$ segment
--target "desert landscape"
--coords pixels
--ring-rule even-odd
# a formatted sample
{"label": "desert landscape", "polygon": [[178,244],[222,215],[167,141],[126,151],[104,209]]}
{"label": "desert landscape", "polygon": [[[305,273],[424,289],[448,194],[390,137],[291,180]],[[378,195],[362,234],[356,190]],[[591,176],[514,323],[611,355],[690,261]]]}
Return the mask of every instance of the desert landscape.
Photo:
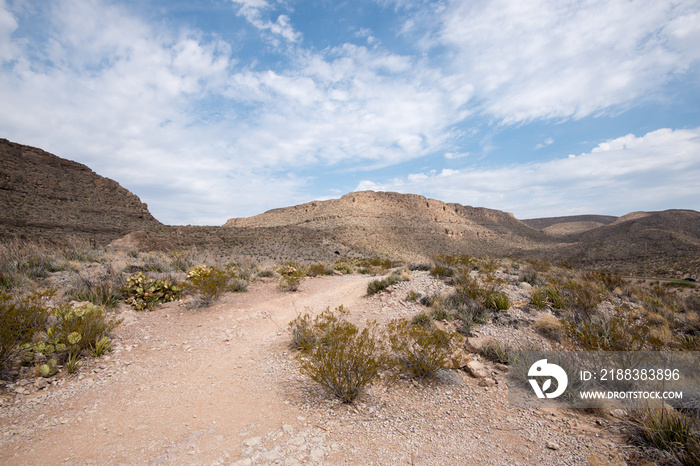
{"label": "desert landscape", "polygon": [[609,351],[697,351],[700,347],[700,294],[695,282],[700,266],[700,213],[689,210],[631,213],[621,217],[592,215],[521,220],[499,210],[450,204],[416,195],[367,191],[350,193],[335,199],[275,209],[250,218],[232,218],[220,227],[162,225],[137,196],[86,167],[35,148],[0,139],[0,286],[1,290],[0,455],[4,464],[589,464],[699,464],[698,410],[671,406],[639,412],[620,409],[523,409],[509,405],[509,372],[517,370],[512,355],[519,349]]}

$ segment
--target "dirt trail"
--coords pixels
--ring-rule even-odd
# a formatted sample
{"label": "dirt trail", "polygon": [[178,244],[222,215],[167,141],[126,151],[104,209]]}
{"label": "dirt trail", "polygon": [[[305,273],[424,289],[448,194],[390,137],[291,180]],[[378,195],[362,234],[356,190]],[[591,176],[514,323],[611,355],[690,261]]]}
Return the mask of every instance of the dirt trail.
{"label": "dirt trail", "polygon": [[[107,356],[86,362],[77,376],[26,396],[13,406],[2,408],[0,456],[2,464],[380,464],[584,464],[592,457],[615,463],[617,447],[590,419],[539,412],[507,412],[505,385],[483,388],[457,374],[439,383],[420,385],[404,380],[389,386],[378,383],[355,406],[339,405],[298,373],[288,343],[287,323],[301,311],[319,312],[342,304],[363,317],[386,316],[387,302],[364,297],[367,282],[373,278],[349,275],[306,280],[298,293],[279,292],[273,283],[253,283],[247,293],[231,294],[211,308],[193,311],[176,302],[165,305],[150,313],[124,312],[125,321],[117,330],[114,350]],[[402,304],[399,314],[410,312]]]}

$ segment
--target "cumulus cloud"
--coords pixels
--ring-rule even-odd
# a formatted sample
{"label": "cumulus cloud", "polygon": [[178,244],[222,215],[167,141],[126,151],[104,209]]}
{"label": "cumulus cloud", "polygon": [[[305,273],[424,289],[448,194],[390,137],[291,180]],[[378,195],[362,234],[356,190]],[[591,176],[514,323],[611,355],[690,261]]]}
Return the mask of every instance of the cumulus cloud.
{"label": "cumulus cloud", "polygon": [[[441,2],[393,2],[404,25],[399,39],[416,38],[422,50],[412,54],[410,45],[397,52],[385,47],[381,30],[357,29],[356,37],[366,37],[368,47],[339,42],[321,50],[306,47],[282,2],[231,0],[232,11],[250,23],[274,47],[274,62],[234,56],[233,47],[213,34],[150,23],[127,8],[104,0],[55,0],[43,9],[41,32],[17,38],[17,29],[35,22],[33,16],[0,0],[0,127],[2,136],[78,160],[141,195],[157,218],[168,223],[222,223],[227,217],[254,214],[273,207],[324,195],[308,189],[323,170],[348,173],[394,165],[423,157],[449,161],[450,166],[473,159],[462,142],[479,136],[479,129],[465,126],[485,115],[504,126],[539,119],[577,118],[614,110],[654,91],[693,66],[700,55],[698,5],[686,0],[670,4],[648,0],[573,2]],[[523,210],[528,196],[539,206],[565,206],[556,199],[554,186],[568,187],[553,167],[567,172],[593,170],[586,161],[611,163],[629,153],[640,154],[639,165],[650,164],[652,141],[662,136],[651,132],[650,140],[630,136],[624,148],[596,149],[587,154],[546,164],[475,170],[430,171],[387,182],[363,182],[362,186],[410,189],[455,201]],[[622,170],[617,182],[651,174],[649,170],[634,176],[623,166],[613,165],[601,178]],[[579,186],[594,176],[569,179],[584,197],[592,195]],[[669,140],[675,144],[682,133],[670,131]],[[507,185],[519,193],[519,197],[497,187]],[[595,185],[599,193],[610,192],[604,185]],[[522,184],[523,176],[537,182]]]}
{"label": "cumulus cloud", "polygon": [[466,205],[485,206],[513,212],[519,218],[594,213],[621,215],[638,210],[661,210],[671,208],[684,208],[697,209],[697,181],[700,177],[700,128],[682,130],[660,129],[641,136],[629,135],[601,143],[590,151],[576,156],[556,159],[548,162],[515,164],[504,167],[464,169],[414,174],[381,182],[366,180],[359,183],[357,190],[365,189],[416,193]]}
{"label": "cumulus cloud", "polygon": [[[700,25],[697,1],[691,0],[669,1],[647,0],[595,0],[587,2],[554,0],[470,2],[451,0],[435,22],[427,21],[429,30],[423,43],[429,48],[443,47],[447,49],[445,66],[475,88],[480,111],[505,124],[510,124],[541,119],[581,118],[607,111],[617,111],[639,99],[652,98],[662,84],[688,69],[699,57]],[[426,24],[424,11],[421,24]]]}

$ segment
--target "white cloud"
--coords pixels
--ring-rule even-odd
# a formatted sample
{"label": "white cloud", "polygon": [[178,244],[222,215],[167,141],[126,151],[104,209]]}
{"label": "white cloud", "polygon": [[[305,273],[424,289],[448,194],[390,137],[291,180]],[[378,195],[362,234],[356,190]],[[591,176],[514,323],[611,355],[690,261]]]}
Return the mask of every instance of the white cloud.
{"label": "white cloud", "polygon": [[665,1],[653,0],[595,0],[587,2],[554,0],[470,2],[454,0],[448,2],[438,24],[424,42],[429,48],[438,45],[447,47],[446,67],[475,88],[480,111],[508,124],[540,119],[580,118],[631,104],[641,98],[653,98],[656,91],[675,74],[685,72],[693,61],[700,58],[700,35],[699,4],[694,0]]}
{"label": "white cloud", "polygon": [[[405,34],[425,33],[426,54],[406,55],[384,49],[367,29],[357,31],[372,47],[341,43],[322,50],[302,49],[302,35],[279,9],[282,4],[258,0],[232,0],[233,10],[252,24],[266,40],[285,41],[274,65],[232,56],[232,45],[193,30],[170,31],[165,24],[150,24],[124,7],[103,0],[56,0],[47,7],[45,35],[35,43],[29,33],[20,41],[14,33],[31,15],[21,16],[0,0],[0,103],[0,129],[5,137],[81,161],[139,194],[160,220],[169,223],[222,223],[227,217],[253,214],[270,207],[309,200],[304,193],[319,169],[369,170],[439,153],[454,161],[470,155],[458,143],[475,137],[479,130],[456,126],[483,113],[505,123],[520,123],[531,119],[580,117],[630,102],[687,69],[698,57],[698,7],[682,0],[672,9],[664,3],[634,4],[595,1],[584,5],[541,2],[535,4],[454,2],[440,6],[400,2],[399,9],[414,15]],[[511,169],[427,172],[381,185],[432,190],[448,199],[510,209],[524,207],[528,186],[539,186],[535,192],[552,194],[557,174],[549,165],[521,165]],[[604,161],[602,154],[645,153],[636,147],[611,150],[600,149],[574,158],[564,169],[590,169],[585,160]],[[539,196],[538,204],[560,206],[557,200]],[[632,136],[628,143],[646,147],[652,143]],[[521,195],[514,197],[497,186],[512,186]],[[540,184],[520,184],[523,174]],[[670,132],[673,143],[681,133]],[[548,182],[538,170],[552,175]],[[516,200],[515,208],[504,201]]]}
{"label": "white cloud", "polygon": [[364,189],[418,193],[450,202],[494,208],[514,212],[518,218],[590,213],[623,214],[638,210],[661,210],[671,208],[684,208],[697,209],[700,193],[697,182],[700,178],[700,128],[684,130],[659,129],[641,136],[628,135],[601,143],[588,153],[541,163],[515,164],[507,167],[466,169],[414,174],[381,182],[366,180],[359,183],[357,190]]}
{"label": "white cloud", "polygon": [[543,148],[552,144],[553,144],[554,140],[553,138],[546,138],[542,143],[538,143],[535,147],[536,150],[539,149]]}
{"label": "white cloud", "polygon": [[280,36],[289,42],[294,43],[298,42],[301,38],[301,34],[292,27],[289,16],[285,15],[279,15],[275,21],[264,20],[262,11],[271,9],[270,4],[264,0],[230,0],[236,5],[240,6],[238,14],[242,16],[255,27],[262,31],[268,31],[277,36]]}
{"label": "white cloud", "polygon": [[[346,170],[355,170],[388,165],[449,148],[453,135],[450,129],[466,96],[456,98],[451,92],[456,84],[410,57],[348,44],[318,52],[295,51],[290,68],[259,70],[238,66],[228,45],[216,39],[206,40],[193,31],[172,32],[149,25],[123,8],[92,0],[52,2],[50,44],[38,60],[22,49],[18,59],[0,75],[0,97],[4,110],[0,115],[0,128],[8,137],[87,164],[98,173],[113,178],[142,197],[157,218],[168,223],[192,222],[194,218],[218,219],[217,224],[232,216],[252,214],[294,199],[307,200],[301,192],[309,181],[305,176],[287,174],[343,163]],[[265,2],[252,2],[247,8],[266,8]]]}
{"label": "white cloud", "polygon": [[0,64],[4,61],[9,61],[14,57],[15,49],[10,39],[11,36],[17,28],[18,24],[14,16],[7,10],[6,1],[4,0],[0,0]]}

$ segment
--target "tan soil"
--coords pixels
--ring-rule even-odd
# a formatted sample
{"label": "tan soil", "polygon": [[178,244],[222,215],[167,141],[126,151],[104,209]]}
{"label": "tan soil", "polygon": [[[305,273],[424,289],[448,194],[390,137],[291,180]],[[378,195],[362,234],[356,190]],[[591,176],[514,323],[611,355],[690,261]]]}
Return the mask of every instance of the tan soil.
{"label": "tan soil", "polygon": [[230,294],[212,308],[190,311],[181,303],[169,303],[148,314],[123,310],[124,323],[116,329],[114,350],[106,356],[84,362],[77,376],[60,377],[41,391],[29,384],[28,395],[2,396],[0,454],[2,464],[370,464],[621,464],[624,447],[607,421],[573,412],[509,409],[504,374],[492,371],[499,384],[485,388],[461,371],[445,370],[436,382],[420,383],[404,380],[378,382],[353,405],[341,405],[298,371],[293,351],[288,348],[287,323],[301,312],[317,312],[343,304],[357,321],[413,315],[421,305],[404,301],[407,289],[429,294],[444,285],[423,274],[414,274],[414,280],[401,284],[395,291],[369,298],[364,296],[369,277],[355,275],[307,279],[298,293],[280,292],[272,282],[254,282],[247,293]]}

